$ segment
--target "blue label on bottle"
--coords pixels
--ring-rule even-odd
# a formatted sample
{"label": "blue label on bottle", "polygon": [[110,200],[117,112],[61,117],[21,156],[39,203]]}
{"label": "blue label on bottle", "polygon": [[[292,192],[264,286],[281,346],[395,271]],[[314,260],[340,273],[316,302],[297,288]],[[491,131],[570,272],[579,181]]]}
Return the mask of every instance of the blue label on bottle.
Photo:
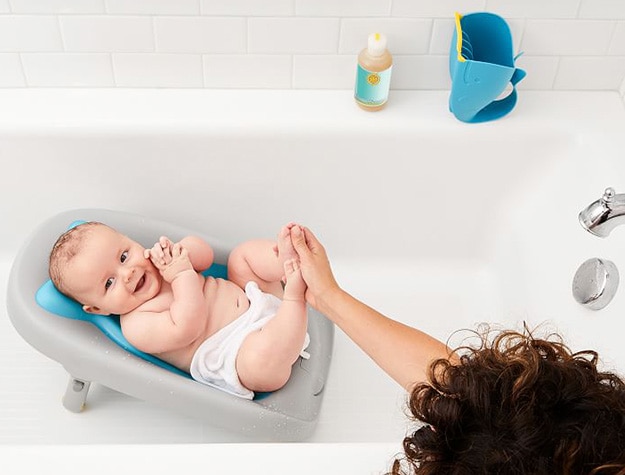
{"label": "blue label on bottle", "polygon": [[383,71],[376,72],[368,71],[358,64],[355,91],[355,100],[365,106],[378,106],[383,104],[387,101],[390,88],[391,71],[392,66]]}

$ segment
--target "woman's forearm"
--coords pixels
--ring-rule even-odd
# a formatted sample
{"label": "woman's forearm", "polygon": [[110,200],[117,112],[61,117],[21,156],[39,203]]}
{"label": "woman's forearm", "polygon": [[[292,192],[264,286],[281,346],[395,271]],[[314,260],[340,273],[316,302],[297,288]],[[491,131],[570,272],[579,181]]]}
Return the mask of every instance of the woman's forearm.
{"label": "woman's forearm", "polygon": [[338,287],[318,298],[318,309],[323,313],[348,335],[352,340],[388,374],[408,391],[417,383],[427,381],[427,371],[432,360],[449,357],[449,350],[445,344],[423,332],[389,318],[368,306]]}
{"label": "woman's forearm", "polygon": [[415,383],[425,382],[431,362],[440,358],[447,358],[451,355],[446,345],[426,333],[386,317],[344,291],[335,280],[324,247],[310,230],[296,225],[291,228],[291,237],[293,245],[300,258],[302,274],[308,286],[306,297],[308,303],[325,315],[340,328],[387,373],[402,386],[409,391]]}

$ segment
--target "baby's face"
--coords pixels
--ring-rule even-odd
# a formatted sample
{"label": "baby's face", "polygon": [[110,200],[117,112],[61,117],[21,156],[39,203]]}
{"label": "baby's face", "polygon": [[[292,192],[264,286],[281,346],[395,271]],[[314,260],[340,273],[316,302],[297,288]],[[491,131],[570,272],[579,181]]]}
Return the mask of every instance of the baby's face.
{"label": "baby's face", "polygon": [[153,298],[159,293],[162,281],[160,274],[150,261],[144,257],[144,248],[138,243],[110,228],[103,226],[98,226],[87,235],[79,253],[70,261],[64,273],[65,283],[77,300],[83,304],[83,309],[90,313],[105,314],[126,314]]}

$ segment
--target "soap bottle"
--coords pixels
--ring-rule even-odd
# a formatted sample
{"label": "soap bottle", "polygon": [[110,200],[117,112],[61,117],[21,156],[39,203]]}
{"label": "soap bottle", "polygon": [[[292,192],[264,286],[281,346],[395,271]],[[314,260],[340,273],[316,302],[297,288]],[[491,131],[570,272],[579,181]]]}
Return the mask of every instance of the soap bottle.
{"label": "soap bottle", "polygon": [[359,53],[358,60],[357,73],[354,98],[357,104],[362,108],[369,111],[376,111],[382,109],[386,104],[389,95],[392,64],[392,57],[387,48],[387,41],[386,36],[380,33],[373,33],[368,36],[368,46]]}

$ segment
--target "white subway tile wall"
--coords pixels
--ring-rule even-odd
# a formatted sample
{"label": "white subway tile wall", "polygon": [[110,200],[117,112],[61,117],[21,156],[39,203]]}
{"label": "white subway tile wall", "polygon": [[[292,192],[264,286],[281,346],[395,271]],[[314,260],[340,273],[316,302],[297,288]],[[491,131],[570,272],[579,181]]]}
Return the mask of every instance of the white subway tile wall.
{"label": "white subway tile wall", "polygon": [[26,85],[26,83],[20,60],[20,55],[16,53],[0,53],[0,71],[3,71],[0,75],[0,87],[22,87]]}
{"label": "white subway tile wall", "polygon": [[491,11],[504,17],[511,26],[516,52],[525,52],[516,63],[529,73],[519,88],[545,90],[613,90],[625,94],[625,0],[224,0],[0,0],[0,87],[110,87],[328,89],[349,89],[353,87],[357,52],[366,46],[367,34],[379,30],[388,36],[390,50],[395,58],[392,81],[393,89],[449,89],[448,52],[454,25],[453,12]]}
{"label": "white subway tile wall", "polygon": [[122,87],[162,87],[185,88],[203,88],[203,72],[201,56],[192,54],[172,54],[166,53],[162,54],[150,53],[113,53],[112,58],[112,66],[115,73],[116,85]]}

